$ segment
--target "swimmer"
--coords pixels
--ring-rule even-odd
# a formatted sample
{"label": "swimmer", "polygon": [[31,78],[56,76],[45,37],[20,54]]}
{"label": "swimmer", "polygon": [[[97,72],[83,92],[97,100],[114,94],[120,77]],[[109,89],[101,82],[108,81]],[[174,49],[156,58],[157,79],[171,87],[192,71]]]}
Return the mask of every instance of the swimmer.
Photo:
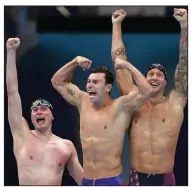
{"label": "swimmer", "polygon": [[20,96],[18,90],[18,83],[16,65],[16,51],[20,44],[20,38],[9,38],[6,45],[7,49],[6,81],[7,88],[8,104],[8,119],[13,139],[14,145],[13,149],[15,157],[17,162],[19,182],[20,185],[61,185],[64,170],[65,166],[67,166],[69,173],[79,185],[82,183],[84,173],[82,168],[79,162],[76,150],[72,142],[68,140],[63,139],[53,134],[51,129],[52,127],[52,121],[54,120],[53,113],[53,108],[50,102],[40,98],[33,102],[31,109],[31,120],[36,130],[30,130],[27,122],[22,115],[22,105]]}
{"label": "swimmer", "polygon": [[127,96],[123,96],[113,100],[110,95],[113,86],[114,78],[112,72],[105,67],[97,67],[91,71],[87,80],[86,88],[87,92],[81,90],[71,82],[73,73],[76,68],[80,67],[86,71],[91,68],[92,61],[84,57],[78,56],[58,70],[53,77],[51,81],[53,86],[62,96],[68,103],[77,107],[80,114],[80,135],[82,146],[83,156],[84,179],[82,184],[83,186],[90,185],[123,185],[121,156],[124,138],[126,130],[130,122],[132,113],[141,107],[144,102],[154,93],[153,90],[144,77],[137,69],[128,62],[116,58],[115,69],[125,69],[131,72],[138,86],[139,91],[130,92]]}
{"label": "swimmer", "polygon": [[[148,185],[157,186],[164,186],[164,176],[173,170],[176,147],[181,126],[183,122],[183,110],[187,103],[188,85],[188,49],[187,28],[188,24],[187,19],[187,11],[184,9],[178,9],[174,8],[174,18],[179,22],[181,30],[180,42],[179,61],[177,65],[174,80],[174,89],[171,90],[168,97],[163,97],[164,89],[167,83],[167,76],[165,68],[160,64],[153,64],[149,66],[146,75],[146,79],[154,90],[156,94],[145,102],[145,104],[137,111],[136,111],[132,117],[132,123],[130,137],[131,169],[129,185],[133,185],[148,186]],[[112,18],[113,29],[112,48],[112,52],[113,66],[116,62],[116,58],[126,59],[125,48],[121,37],[121,24],[126,14],[124,10],[118,10],[113,13]],[[138,89],[133,83],[131,74],[127,71],[120,69],[116,69],[116,77],[119,91],[121,95],[126,95],[132,91]]]}

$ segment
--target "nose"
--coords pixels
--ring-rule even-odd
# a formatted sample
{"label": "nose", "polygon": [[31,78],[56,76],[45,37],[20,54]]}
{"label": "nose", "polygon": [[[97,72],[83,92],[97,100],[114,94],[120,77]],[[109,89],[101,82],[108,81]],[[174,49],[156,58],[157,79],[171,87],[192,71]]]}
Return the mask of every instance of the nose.
{"label": "nose", "polygon": [[87,85],[88,89],[91,89],[93,87],[92,83],[88,83]]}
{"label": "nose", "polygon": [[42,114],[42,112],[40,108],[38,108],[36,112],[38,114]]}
{"label": "nose", "polygon": [[153,80],[157,80],[157,75],[155,73],[152,77]]}

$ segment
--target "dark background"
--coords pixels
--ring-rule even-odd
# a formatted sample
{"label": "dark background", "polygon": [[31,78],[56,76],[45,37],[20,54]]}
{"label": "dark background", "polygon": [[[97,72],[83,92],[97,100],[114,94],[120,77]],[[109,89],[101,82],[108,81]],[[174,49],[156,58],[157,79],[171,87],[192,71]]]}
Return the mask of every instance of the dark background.
{"label": "dark background", "polygon": [[[92,68],[98,65],[104,65],[108,67],[113,71],[111,59],[111,39],[112,33],[111,12],[107,6],[105,13],[101,11],[100,7],[66,7],[71,15],[67,17],[62,16],[56,9],[56,7],[15,7],[5,7],[5,43],[8,38],[17,36],[21,38],[21,46],[18,51],[17,69],[18,73],[19,91],[22,101],[23,111],[23,115],[30,124],[31,129],[30,108],[31,104],[36,98],[41,97],[50,101],[54,107],[55,119],[53,125],[53,133],[63,138],[71,140],[74,144],[78,152],[80,162],[82,163],[82,153],[79,135],[79,115],[77,109],[66,102],[54,89],[51,84],[50,80],[54,73],[62,66],[76,56],[80,55],[90,58],[93,62]],[[162,7],[160,15],[155,15],[155,9],[160,7],[150,7],[145,12],[143,7],[138,7],[131,16],[128,11],[132,12],[132,7],[121,7],[126,10],[128,15],[123,22],[123,39],[126,49],[128,60],[134,64],[138,69],[144,73],[147,67],[156,60],[165,66],[167,70],[169,79],[165,94],[167,94],[172,87],[175,68],[178,62],[178,58],[180,30],[179,25],[172,16],[173,14],[173,7]],[[176,151],[175,165],[174,170],[177,185],[181,186],[188,185],[188,104],[184,112],[184,121],[181,130]],[[5,185],[18,185],[17,167],[13,152],[13,141],[10,130],[7,117],[7,105],[6,84],[5,87],[5,152],[4,150],[5,158],[4,166],[5,172]],[[130,165],[129,160],[129,156],[128,135],[126,134],[122,159],[124,171],[124,182],[127,184]],[[73,80],[81,89],[85,90],[86,81],[88,74],[77,69]],[[62,185],[76,185],[72,178],[68,174],[67,170],[65,170]],[[112,97],[115,98],[119,96],[115,83],[112,93]],[[112,7],[113,11],[120,7]]]}

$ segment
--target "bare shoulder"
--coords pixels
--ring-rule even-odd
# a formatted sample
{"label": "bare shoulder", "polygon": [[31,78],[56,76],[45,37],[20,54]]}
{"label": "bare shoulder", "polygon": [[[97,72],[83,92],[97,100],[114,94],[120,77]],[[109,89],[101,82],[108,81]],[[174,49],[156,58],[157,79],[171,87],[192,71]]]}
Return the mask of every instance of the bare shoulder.
{"label": "bare shoulder", "polygon": [[75,149],[73,142],[72,144],[72,141],[65,139],[63,139],[63,143],[69,148],[69,151],[70,149],[73,153]]}
{"label": "bare shoulder", "polygon": [[57,136],[53,134],[54,140],[59,143],[61,143],[61,144],[66,146],[67,147],[71,149],[74,145],[73,144],[70,140],[61,138],[62,137]]}

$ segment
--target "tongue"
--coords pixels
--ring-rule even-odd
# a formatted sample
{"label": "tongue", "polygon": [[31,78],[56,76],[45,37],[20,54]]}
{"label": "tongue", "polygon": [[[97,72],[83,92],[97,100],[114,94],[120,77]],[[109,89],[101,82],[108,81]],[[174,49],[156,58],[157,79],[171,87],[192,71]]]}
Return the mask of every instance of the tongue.
{"label": "tongue", "polygon": [[38,125],[40,123],[42,123],[46,120],[42,119],[38,119],[40,120],[37,120]]}

